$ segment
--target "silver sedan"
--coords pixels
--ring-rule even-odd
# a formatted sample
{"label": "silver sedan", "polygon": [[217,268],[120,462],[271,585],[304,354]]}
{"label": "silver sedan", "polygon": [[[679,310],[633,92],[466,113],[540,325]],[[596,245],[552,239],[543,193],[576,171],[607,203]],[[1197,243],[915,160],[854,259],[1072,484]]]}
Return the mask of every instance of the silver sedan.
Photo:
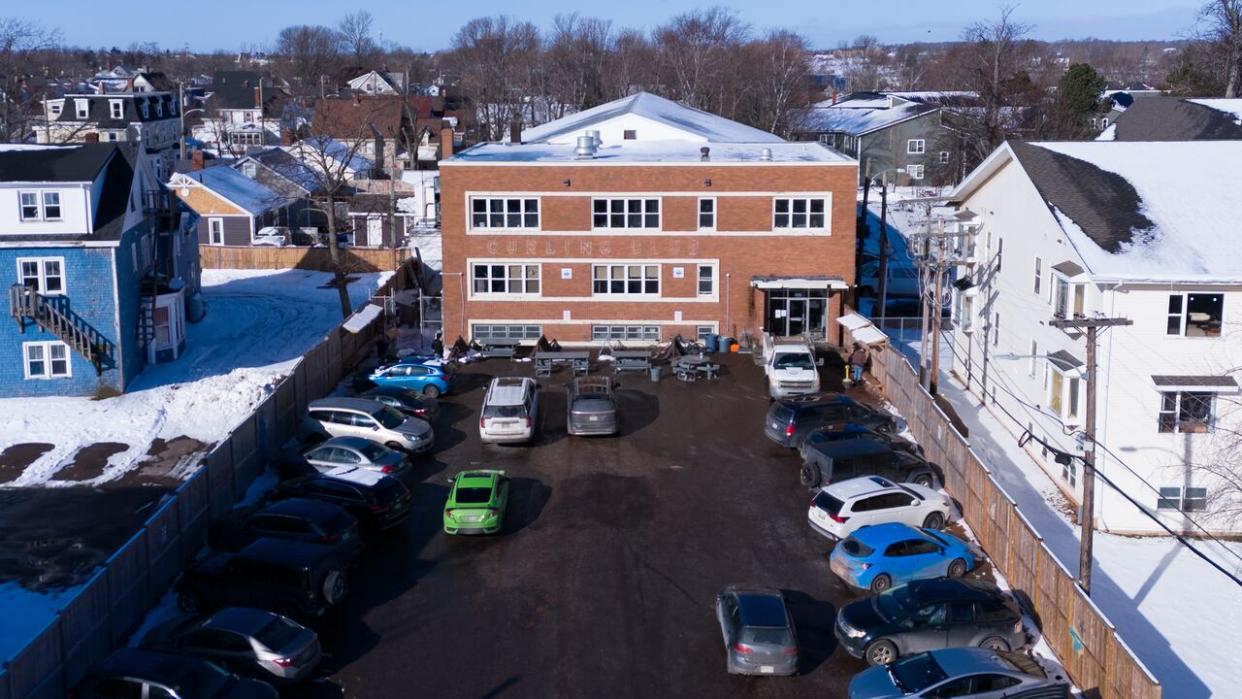
{"label": "silver sedan", "polygon": [[359,437],[347,437],[333,437],[305,452],[304,456],[307,462],[323,473],[344,466],[351,466],[398,477],[410,469],[409,459],[402,453]]}

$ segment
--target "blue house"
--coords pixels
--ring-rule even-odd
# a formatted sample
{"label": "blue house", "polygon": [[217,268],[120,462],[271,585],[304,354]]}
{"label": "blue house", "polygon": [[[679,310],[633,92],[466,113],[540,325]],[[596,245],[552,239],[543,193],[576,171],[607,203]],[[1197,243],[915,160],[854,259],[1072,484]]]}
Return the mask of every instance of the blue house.
{"label": "blue house", "polygon": [[185,322],[202,311],[193,214],[180,214],[155,173],[146,151],[138,145],[87,144],[61,147],[0,145],[0,275],[11,274],[7,289],[9,320],[0,324],[0,396],[102,396],[124,392],[147,363],[176,360],[185,348]]}

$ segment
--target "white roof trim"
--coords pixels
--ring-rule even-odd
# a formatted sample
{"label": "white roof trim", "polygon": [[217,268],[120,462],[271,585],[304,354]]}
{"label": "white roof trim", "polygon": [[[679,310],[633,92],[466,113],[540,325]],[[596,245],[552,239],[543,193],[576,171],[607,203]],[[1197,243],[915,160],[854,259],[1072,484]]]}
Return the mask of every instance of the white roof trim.
{"label": "white roof trim", "polygon": [[792,277],[770,279],[752,280],[751,286],[760,289],[819,289],[848,290],[850,286],[842,280],[836,279],[815,279]]}

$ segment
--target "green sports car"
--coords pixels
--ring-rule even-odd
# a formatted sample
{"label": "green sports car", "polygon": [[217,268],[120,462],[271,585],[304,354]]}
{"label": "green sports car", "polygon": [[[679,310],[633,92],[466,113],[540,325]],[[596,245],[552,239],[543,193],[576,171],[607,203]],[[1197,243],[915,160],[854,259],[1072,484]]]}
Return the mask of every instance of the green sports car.
{"label": "green sports car", "polygon": [[444,531],[449,534],[491,534],[499,532],[502,527],[509,494],[509,480],[501,470],[473,470],[461,472],[450,478],[452,485],[444,511],[443,520]]}

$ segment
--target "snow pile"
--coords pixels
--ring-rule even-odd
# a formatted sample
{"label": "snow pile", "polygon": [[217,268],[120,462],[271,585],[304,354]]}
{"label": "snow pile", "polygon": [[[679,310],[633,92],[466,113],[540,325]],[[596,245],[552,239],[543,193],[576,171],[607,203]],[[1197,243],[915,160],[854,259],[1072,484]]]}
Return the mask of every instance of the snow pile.
{"label": "snow pile", "polygon": [[1235,98],[1229,99],[1218,98],[1214,99],[1189,99],[1187,101],[1219,111],[1230,114],[1235,122],[1242,126],[1242,98]]}
{"label": "snow pile", "polygon": [[[125,395],[102,400],[79,397],[17,398],[0,400],[0,450],[17,443],[44,442],[56,445],[6,485],[11,487],[98,484],[119,478],[145,456],[153,440],[187,436],[208,444],[220,441],[273,390],[277,381],[294,367],[302,355],[341,322],[337,289],[326,286],[331,274],[296,270],[203,270],[202,277],[208,315],[198,324],[187,324],[186,351],[177,361],[146,367]],[[119,442],[129,447],[111,457],[101,476],[82,482],[51,481],[51,477],[82,447],[101,442]],[[354,304],[363,302],[391,273],[362,275],[348,287]]]}

